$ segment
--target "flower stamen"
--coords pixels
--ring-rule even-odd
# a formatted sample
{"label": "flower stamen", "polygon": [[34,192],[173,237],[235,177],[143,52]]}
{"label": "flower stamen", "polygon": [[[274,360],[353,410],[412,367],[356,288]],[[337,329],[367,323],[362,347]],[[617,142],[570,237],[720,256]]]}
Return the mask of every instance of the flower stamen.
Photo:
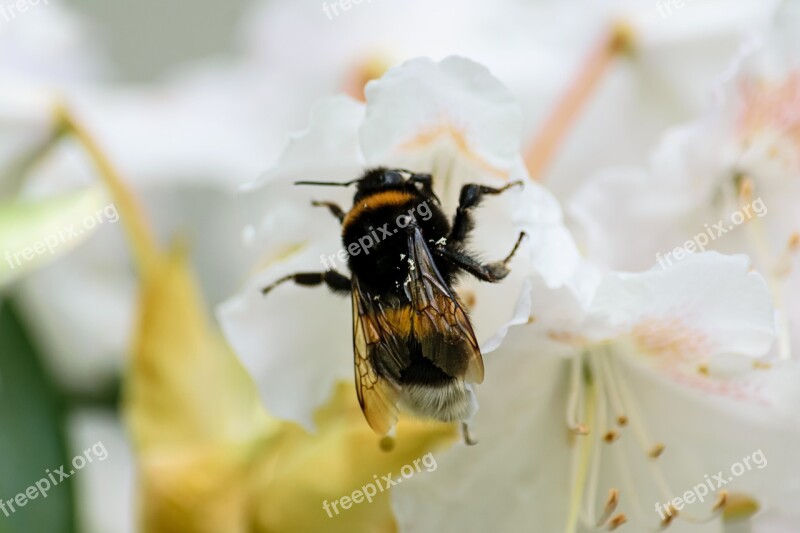
{"label": "flower stamen", "polygon": [[678,516],[679,512],[672,504],[668,504],[665,508],[665,512],[666,516],[661,523],[661,528],[664,529],[668,527],[677,516]]}
{"label": "flower stamen", "polygon": [[[749,223],[745,225],[746,233],[755,250],[755,254],[762,269],[770,291],[773,297],[775,309],[779,311],[776,319],[778,335],[777,341],[779,358],[783,360],[791,359],[790,348],[790,340],[786,315],[783,311],[786,307],[784,302],[780,285],[780,277],[777,273],[781,270],[780,260],[775,261],[762,220],[758,217],[749,219]],[[742,198],[741,190],[747,189],[751,198],[755,187],[751,177],[738,174],[734,178],[734,194],[738,195],[741,200],[737,203],[730,197],[730,187],[723,187],[723,193],[727,198],[729,203],[738,209],[744,209],[749,201]]]}
{"label": "flower stamen", "polygon": [[624,513],[620,513],[612,518],[609,522],[608,527],[608,531],[613,531],[628,521],[627,517]]}
{"label": "flower stamen", "polygon": [[[599,485],[600,461],[602,450],[601,432],[595,431],[593,436],[584,440],[590,447],[586,468],[589,477],[583,479],[583,483],[576,491],[579,509],[578,513],[582,524],[589,529],[596,530],[601,527],[604,521],[597,518],[595,506],[597,499],[597,490]],[[602,376],[599,376],[595,367],[597,358],[591,356],[590,352],[582,352],[581,357],[587,366],[588,378],[591,394],[591,403],[587,402],[586,408],[592,418],[592,425],[596,417],[596,427],[605,427],[607,420],[606,396],[603,387]],[[596,375],[601,379],[595,379]]]}
{"label": "flower stamen", "polygon": [[585,65],[556,106],[554,111],[547,120],[525,155],[525,162],[532,180],[541,181],[545,172],[571,127],[617,56],[630,51],[633,46],[634,37],[632,29],[627,24],[617,23],[602,39],[592,52]]}
{"label": "flower stamen", "polygon": [[628,425],[628,417],[625,413],[623,402],[615,377],[609,365],[608,358],[611,357],[611,351],[607,350],[604,354],[600,355],[601,361],[601,367],[606,381],[608,385],[607,389],[609,396],[609,401],[614,411],[616,418],[616,423],[621,427]]}
{"label": "flower stamen", "polygon": [[658,459],[663,453],[665,449],[665,445],[662,443],[658,443],[652,447],[648,453],[648,456],[652,459]]}
{"label": "flower stamen", "polygon": [[760,507],[759,502],[747,494],[741,493],[730,493],[726,495],[726,500],[722,509],[723,519],[732,521],[737,520],[742,520],[750,517],[757,513]]}
{"label": "flower stamen", "polygon": [[792,269],[793,257],[800,249],[800,233],[794,232],[790,237],[783,252],[777,261],[773,271],[775,276],[780,279],[784,279],[791,273]]}
{"label": "flower stamen", "polygon": [[746,204],[750,202],[753,198],[754,186],[753,179],[749,176],[745,175],[741,175],[737,181],[738,195],[739,199],[742,204]]}
{"label": "flower stamen", "polygon": [[723,510],[727,503],[728,499],[728,494],[729,494],[727,490],[723,490],[719,492],[719,493],[716,501],[712,507],[712,512],[715,512]]}
{"label": "flower stamen", "polygon": [[583,355],[578,355],[571,360],[570,367],[570,377],[569,394],[567,403],[566,420],[567,426],[574,435],[588,435],[589,429],[585,423],[581,422],[584,416],[583,409],[585,401],[585,383],[582,375],[583,363]]}
{"label": "flower stamen", "polygon": [[616,509],[619,502],[619,490],[615,488],[610,489],[606,504],[602,514],[596,523],[597,527],[601,526],[608,522],[609,519],[612,515]]}
{"label": "flower stamen", "polygon": [[[577,529],[578,519],[583,517],[581,509],[583,493],[586,485],[586,477],[588,473],[592,452],[592,441],[587,438],[573,440],[572,473],[572,480],[570,492],[570,503],[565,530],[566,533],[574,533]],[[584,392],[585,407],[588,418],[587,423],[591,425],[594,421],[596,392],[592,383],[588,383]],[[579,369],[582,365],[583,354],[577,356]]]}

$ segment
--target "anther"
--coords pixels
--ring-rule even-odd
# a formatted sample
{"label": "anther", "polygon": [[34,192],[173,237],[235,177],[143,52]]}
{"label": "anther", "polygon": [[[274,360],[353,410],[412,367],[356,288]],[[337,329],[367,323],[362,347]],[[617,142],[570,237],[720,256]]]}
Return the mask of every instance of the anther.
{"label": "anther", "polygon": [[474,309],[477,300],[476,295],[473,291],[468,290],[466,291],[462,291],[462,296],[464,304],[467,308],[470,311]]}
{"label": "anther", "polygon": [[742,520],[751,517],[759,511],[760,506],[757,500],[746,494],[740,493],[729,493],[723,511],[724,519],[729,521]]}
{"label": "anther", "polygon": [[800,247],[800,233],[794,232],[790,237],[787,246],[788,251],[793,252],[797,251]]}
{"label": "anther", "polygon": [[678,510],[670,504],[665,507],[666,517],[662,520],[661,524],[661,528],[663,529],[669,526],[672,522],[678,515]]}
{"label": "anther", "polygon": [[597,522],[597,526],[599,527],[606,523],[616,509],[619,502],[619,489],[613,488],[609,490],[607,502],[604,508],[603,512],[601,516]]}
{"label": "anther", "polygon": [[627,517],[624,513],[620,513],[615,516],[609,521],[608,526],[609,531],[613,531],[628,521]]}
{"label": "anther", "polygon": [[576,435],[581,435],[581,436],[590,434],[589,433],[589,427],[584,424],[580,423],[570,428],[571,432]]}
{"label": "anther", "polygon": [[658,443],[652,447],[648,454],[650,458],[654,459],[658,459],[661,456],[665,449],[665,445],[661,443]]}
{"label": "anther", "polygon": [[753,192],[754,188],[753,181],[749,176],[743,176],[739,183],[739,195],[742,200],[749,201],[752,197]]}
{"label": "anther", "polygon": [[717,500],[712,508],[712,512],[715,512],[719,510],[724,508],[727,503],[728,497],[728,491],[722,489],[719,493]]}
{"label": "anther", "polygon": [[603,438],[606,443],[610,444],[614,442],[619,439],[620,435],[618,431],[611,429],[613,430],[610,430],[605,434]]}

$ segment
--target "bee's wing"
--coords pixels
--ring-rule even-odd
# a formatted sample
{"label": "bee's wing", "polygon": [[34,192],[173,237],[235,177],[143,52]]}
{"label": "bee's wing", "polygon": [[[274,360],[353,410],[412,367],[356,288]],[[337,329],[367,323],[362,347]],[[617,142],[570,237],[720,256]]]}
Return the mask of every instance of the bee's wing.
{"label": "bee's wing", "polygon": [[410,277],[405,289],[414,309],[414,331],[421,344],[423,356],[430,360],[449,375],[462,377],[469,383],[482,383],[484,375],[484,366],[477,339],[466,313],[438,270],[420,231],[417,227],[409,237],[409,255],[412,261],[410,269]]}
{"label": "bee's wing", "polygon": [[354,355],[356,388],[359,402],[366,419],[371,428],[379,434],[387,434],[396,423],[398,416],[397,404],[399,391],[397,386],[376,373],[372,363],[375,350],[385,339],[378,316],[373,312],[370,297],[362,292],[354,275],[352,289]]}

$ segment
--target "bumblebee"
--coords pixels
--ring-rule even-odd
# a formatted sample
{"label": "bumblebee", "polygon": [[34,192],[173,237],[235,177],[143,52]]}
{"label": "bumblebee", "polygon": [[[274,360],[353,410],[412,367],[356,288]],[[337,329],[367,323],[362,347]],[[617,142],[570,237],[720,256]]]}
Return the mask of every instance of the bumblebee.
{"label": "bumblebee", "polygon": [[332,292],[352,297],[354,359],[357,396],[367,422],[375,432],[384,435],[394,429],[400,409],[416,416],[447,422],[461,421],[465,442],[473,444],[466,424],[478,408],[472,386],[483,382],[484,367],[478,343],[464,305],[452,287],[458,276],[465,273],[487,282],[499,282],[509,274],[508,265],[526,234],[521,233],[510,253],[504,260],[486,264],[466,250],[466,241],[474,226],[473,211],[486,195],[497,195],[522,182],[513,182],[501,188],[466,183],[461,190],[458,208],[451,224],[433,190],[433,176],[400,169],[375,168],[367,171],[359,178],[345,183],[301,181],[298,185],[356,186],[352,209],[346,212],[333,202],[311,202],[316,206],[326,207],[341,223],[342,237],[350,278],[334,269],[318,272],[304,272],[285,276],[263,289],[263,294],[288,281],[305,286],[326,285]]}

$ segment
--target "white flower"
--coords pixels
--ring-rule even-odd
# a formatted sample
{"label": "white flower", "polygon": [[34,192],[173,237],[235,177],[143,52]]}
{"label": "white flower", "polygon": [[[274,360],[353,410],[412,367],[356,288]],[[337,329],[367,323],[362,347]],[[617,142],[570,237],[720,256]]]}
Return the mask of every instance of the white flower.
{"label": "white flower", "polygon": [[[603,2],[571,2],[572,17],[562,17],[560,34],[589,36],[581,42],[582,57],[572,59],[579,65],[570,64],[568,73],[557,73],[561,78],[559,96],[574,78],[576,70],[592,68],[592,61],[585,63],[586,50],[598,53],[604,44],[601,38],[617,25],[622,25],[623,51],[609,66],[550,167],[544,176],[556,196],[566,202],[598,167],[643,164],[647,153],[667,128],[689,119],[704,107],[721,70],[726,67],[745,39],[764,26],[776,2],[758,2],[717,0],[685,3],[666,1],[608,0]],[[541,112],[541,104],[523,99],[526,108]],[[577,16],[577,9],[590,15]]]}
{"label": "white flower", "polygon": [[40,10],[11,21],[0,18],[0,77],[3,81],[0,91],[0,168],[4,170],[0,182],[0,196],[14,196],[20,185],[19,167],[37,153],[37,149],[55,134],[55,107],[60,97],[81,85],[84,80],[99,77],[101,61],[90,46],[86,23],[58,5],[44,6]]}
{"label": "white flower", "polygon": [[[800,199],[800,60],[795,29],[800,12],[789,2],[774,14],[774,23],[756,40],[747,45],[730,70],[715,106],[698,120],[668,132],[656,150],[648,168],[613,168],[600,171],[574,198],[568,210],[584,237],[587,255],[598,263],[612,268],[633,269],[647,268],[657,261],[666,268],[685,254],[678,248],[693,250],[714,249],[726,252],[746,252],[769,281],[781,315],[779,321],[790,315],[794,340],[800,339],[799,308],[792,294],[800,282],[796,269],[792,270],[792,257],[800,247],[800,216],[795,206]],[[782,327],[780,353],[788,355],[788,336]]]}
{"label": "white flower", "polygon": [[[656,510],[712,476],[760,450],[770,466],[751,470],[726,483],[724,489],[743,494],[768,510],[797,477],[800,467],[793,458],[800,440],[797,412],[796,368],[758,369],[773,340],[772,311],[764,281],[748,270],[747,259],[710,253],[695,256],[666,271],[656,269],[642,274],[608,274],[599,285],[589,307],[581,306],[568,290],[548,291],[536,277],[530,280],[498,350],[486,355],[487,386],[474,427],[480,443],[474,448],[457,447],[439,459],[437,472],[417,477],[394,490],[395,509],[403,531],[425,529],[527,531],[583,531],[626,519],[632,532],[656,528],[667,514]],[[699,529],[689,523],[733,511],[733,499],[715,513],[716,487],[701,502],[687,504],[670,526],[675,531],[721,531],[718,519]]]}
{"label": "white flower", "polygon": [[688,119],[705,105],[711,85],[747,36],[765,23],[774,1],[754,2],[743,0],[708,0],[686,4],[684,9],[666,12],[671,2],[642,2],[638,0],[570,0],[558,2],[524,2],[506,0],[490,3],[441,0],[434,5],[425,0],[365,2],[329,17],[322,8],[339,2],[281,0],[257,4],[243,31],[251,68],[274,72],[286,99],[305,106],[327,94],[344,89],[357,95],[363,82],[382,69],[420,55],[439,59],[451,54],[465,55],[489,67],[520,101],[523,112],[523,140],[527,144],[606,35],[621,21],[628,30],[628,52],[613,63],[546,176],[557,197],[568,198],[596,167],[611,164],[639,164],[665,128]]}
{"label": "white flower", "polygon": [[[409,61],[368,86],[366,106],[344,96],[324,100],[315,108],[309,129],[293,137],[276,166],[243,193],[243,204],[253,224],[249,241],[263,252],[265,269],[249,280],[241,293],[220,307],[218,315],[229,341],[260,384],[263,399],[272,414],[311,426],[312,411],[328,398],[336,381],[354,379],[349,302],[318,290],[286,286],[264,298],[260,290],[286,273],[326,270],[324,260],[341,249],[337,225],[329,213],[310,205],[311,199],[336,201],[346,208],[349,204],[349,190],[293,188],[293,180],[344,181],[358,177],[367,166],[388,165],[434,174],[434,187],[448,215],[454,213],[461,185],[474,182],[489,185],[527,178],[519,156],[519,112],[509,92],[482,67],[464,58],[452,57],[438,63],[425,59]],[[459,288],[466,301],[475,303],[472,316],[479,338],[487,338],[509,319],[523,278],[532,268],[541,271],[553,287],[569,282],[578,264],[578,254],[561,221],[560,209],[554,199],[538,186],[529,186],[522,192],[487,198],[478,215],[478,227],[471,246],[487,258],[506,256],[523,226],[530,237],[529,254],[512,263],[512,275],[499,285],[480,286],[467,280]],[[339,271],[345,271],[345,265],[333,259]]]}
{"label": "white flower", "polygon": [[206,61],[173,75],[163,82],[134,87],[128,86],[115,87],[104,85],[90,87],[73,95],[71,103],[76,112],[100,140],[109,157],[130,175],[140,189],[157,187],[167,180],[168,184],[197,187],[214,186],[234,190],[238,185],[253,180],[282,147],[284,131],[302,117],[287,114],[287,98],[273,89],[270,77],[259,71],[241,68],[237,63]]}
{"label": "white flower", "polygon": [[104,71],[106,62],[97,47],[92,46],[96,35],[95,29],[82,17],[58,4],[54,3],[47,5],[41,4],[38,9],[32,9],[23,16],[19,15],[11,21],[4,20],[0,27],[0,70],[5,77],[26,82],[32,85],[66,88],[78,86],[88,79],[95,79]]}

